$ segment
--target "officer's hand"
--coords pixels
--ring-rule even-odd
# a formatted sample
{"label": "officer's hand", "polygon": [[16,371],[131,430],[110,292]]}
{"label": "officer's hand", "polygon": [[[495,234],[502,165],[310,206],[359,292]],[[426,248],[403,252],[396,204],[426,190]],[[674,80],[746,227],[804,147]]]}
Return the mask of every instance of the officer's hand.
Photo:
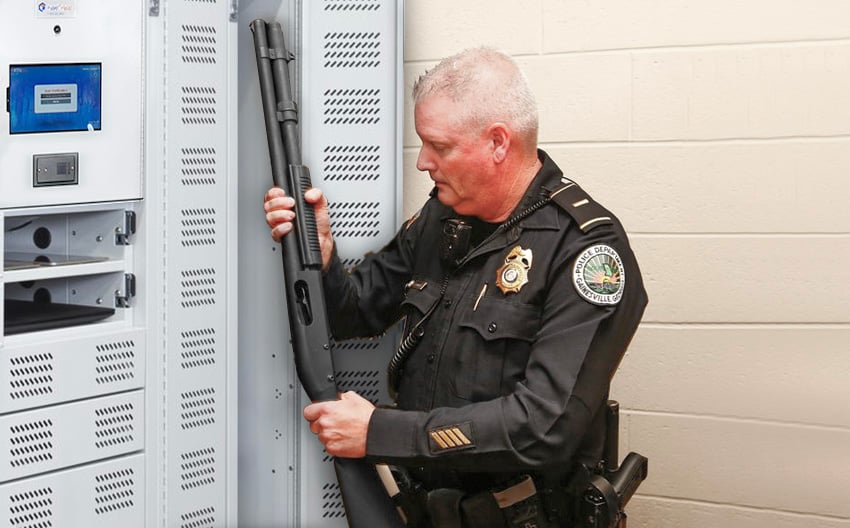
{"label": "officer's hand", "polygon": [[[295,200],[278,187],[274,187],[265,192],[264,203],[264,208],[266,215],[266,221],[271,229],[271,235],[274,240],[279,242],[283,236],[292,231],[295,214]],[[323,262],[323,270],[327,269],[333,251],[333,240],[331,235],[327,201],[320,189],[312,188],[306,191],[304,196],[306,202],[313,205],[315,213],[316,225]]]}
{"label": "officer's hand", "polygon": [[346,458],[363,458],[366,453],[366,441],[369,422],[375,407],[372,403],[354,392],[349,391],[341,394],[339,400],[315,403],[305,407],[303,414],[310,423],[311,430],[325,446],[327,453],[331,455]]}

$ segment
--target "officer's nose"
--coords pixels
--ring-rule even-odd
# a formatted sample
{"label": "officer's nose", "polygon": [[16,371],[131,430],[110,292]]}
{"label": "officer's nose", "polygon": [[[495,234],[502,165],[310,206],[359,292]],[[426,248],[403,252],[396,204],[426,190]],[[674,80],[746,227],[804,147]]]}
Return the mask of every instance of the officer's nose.
{"label": "officer's nose", "polygon": [[427,171],[429,172],[435,168],[434,163],[432,162],[430,157],[424,144],[420,149],[417,159],[416,166],[418,170],[423,172]]}

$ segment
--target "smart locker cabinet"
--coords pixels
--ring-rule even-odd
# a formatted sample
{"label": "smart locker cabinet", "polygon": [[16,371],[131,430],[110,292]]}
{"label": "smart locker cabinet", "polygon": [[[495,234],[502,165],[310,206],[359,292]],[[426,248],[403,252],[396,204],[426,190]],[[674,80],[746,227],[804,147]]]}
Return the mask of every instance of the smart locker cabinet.
{"label": "smart locker cabinet", "polygon": [[[0,467],[0,523],[15,527],[94,527],[345,526],[345,520],[330,462],[301,420],[302,397],[287,348],[279,255],[262,222],[260,200],[270,180],[248,23],[255,17],[278,19],[298,57],[292,66],[302,117],[302,150],[315,182],[328,192],[339,249],[349,264],[389,239],[400,219],[401,143],[401,1],[369,0],[263,1],[201,0],[25,1],[2,3],[0,84],[7,90],[6,112],[0,112],[0,289],[4,299],[0,340],[0,442],[6,456]],[[339,344],[336,373],[344,385],[380,402],[384,397],[384,367],[395,343],[389,338]]]}
{"label": "smart locker cabinet", "polygon": [[0,116],[0,212],[4,309],[0,347],[0,416],[0,524],[17,528],[72,527],[237,526],[237,303],[236,230],[236,25],[232,3],[216,1],[69,0],[5,2],[0,6],[1,80],[8,101]]}

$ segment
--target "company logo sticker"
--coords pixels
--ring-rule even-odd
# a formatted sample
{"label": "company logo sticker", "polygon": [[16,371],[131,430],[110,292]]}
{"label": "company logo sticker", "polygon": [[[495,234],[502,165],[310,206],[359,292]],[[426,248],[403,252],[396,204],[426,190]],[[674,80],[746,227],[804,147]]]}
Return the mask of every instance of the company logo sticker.
{"label": "company logo sticker", "polygon": [[39,0],[35,2],[35,13],[37,18],[70,18],[75,16],[76,12],[76,0],[63,0],[59,1],[53,0]]}

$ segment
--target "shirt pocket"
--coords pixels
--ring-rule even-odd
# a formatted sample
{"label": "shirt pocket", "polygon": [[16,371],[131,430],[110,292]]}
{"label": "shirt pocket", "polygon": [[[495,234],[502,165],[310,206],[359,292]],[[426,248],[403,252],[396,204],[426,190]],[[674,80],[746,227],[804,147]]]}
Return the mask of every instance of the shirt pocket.
{"label": "shirt pocket", "polygon": [[523,378],[524,368],[540,325],[541,313],[540,307],[528,304],[513,303],[503,299],[486,298],[481,300],[476,310],[467,312],[460,317],[457,343],[450,352],[456,361],[454,372],[454,391],[457,397],[472,401],[488,400],[511,392],[515,383]]}

